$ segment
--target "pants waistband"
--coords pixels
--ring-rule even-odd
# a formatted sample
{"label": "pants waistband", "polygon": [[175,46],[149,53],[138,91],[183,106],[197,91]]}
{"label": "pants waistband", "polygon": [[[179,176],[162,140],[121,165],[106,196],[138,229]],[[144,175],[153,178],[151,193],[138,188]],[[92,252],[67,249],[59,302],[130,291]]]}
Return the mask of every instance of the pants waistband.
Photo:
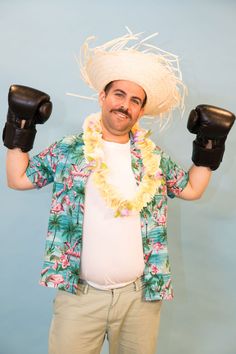
{"label": "pants waistband", "polygon": [[101,292],[109,293],[120,293],[134,290],[137,291],[141,290],[144,286],[143,279],[143,277],[139,277],[134,281],[124,286],[116,288],[108,289],[101,289],[91,286],[86,280],[80,279],[78,284],[78,288],[84,293],[86,293],[90,290],[93,290]]}

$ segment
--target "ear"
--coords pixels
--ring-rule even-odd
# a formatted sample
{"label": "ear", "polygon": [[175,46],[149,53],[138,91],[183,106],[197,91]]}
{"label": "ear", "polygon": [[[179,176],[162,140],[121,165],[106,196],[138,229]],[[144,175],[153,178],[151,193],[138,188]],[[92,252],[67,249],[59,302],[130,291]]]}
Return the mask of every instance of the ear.
{"label": "ear", "polygon": [[99,102],[100,106],[102,106],[106,96],[105,91],[104,90],[100,92],[99,95]]}

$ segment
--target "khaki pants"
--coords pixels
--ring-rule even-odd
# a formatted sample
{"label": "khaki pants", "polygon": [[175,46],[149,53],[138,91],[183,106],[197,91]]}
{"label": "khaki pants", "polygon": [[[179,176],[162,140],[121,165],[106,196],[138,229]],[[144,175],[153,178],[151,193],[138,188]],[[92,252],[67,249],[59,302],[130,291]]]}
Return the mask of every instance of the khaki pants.
{"label": "khaki pants", "polygon": [[106,335],[109,343],[109,354],[155,354],[160,317],[161,301],[157,301],[147,302],[142,299],[142,291],[143,285],[141,279],[121,288],[110,290],[99,290],[92,287],[87,284],[79,284],[78,293],[74,295],[64,291],[58,291],[54,304],[54,313],[51,325],[49,337],[49,354],[99,354]]}

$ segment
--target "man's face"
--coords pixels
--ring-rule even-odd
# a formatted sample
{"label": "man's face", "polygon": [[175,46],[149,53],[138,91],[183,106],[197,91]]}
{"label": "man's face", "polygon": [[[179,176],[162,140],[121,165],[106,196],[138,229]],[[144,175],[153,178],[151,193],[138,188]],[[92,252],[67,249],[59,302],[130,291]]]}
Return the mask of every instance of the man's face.
{"label": "man's face", "polygon": [[105,140],[123,143],[127,142],[129,139],[129,132],[133,126],[142,115],[144,110],[142,106],[145,98],[145,91],[138,85],[130,81],[122,80],[118,80],[113,82],[108,92],[102,91],[99,96],[99,102],[101,106],[102,114],[102,123],[103,137]]}

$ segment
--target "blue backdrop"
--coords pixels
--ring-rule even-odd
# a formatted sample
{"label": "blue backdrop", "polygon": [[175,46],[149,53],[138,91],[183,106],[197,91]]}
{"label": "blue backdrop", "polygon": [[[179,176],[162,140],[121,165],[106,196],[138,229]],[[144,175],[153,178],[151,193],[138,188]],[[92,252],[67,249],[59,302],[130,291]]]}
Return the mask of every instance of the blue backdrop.
{"label": "blue backdrop", "polygon": [[[84,101],[64,95],[69,91],[85,94],[91,93],[80,79],[79,70],[73,55],[78,54],[80,46],[87,36],[96,34],[98,44],[125,33],[125,25],[135,32],[145,31],[147,35],[157,31],[159,35],[154,42],[162,48],[179,55],[184,80],[189,89],[185,114],[182,121],[176,113],[169,128],[160,132],[157,124],[153,125],[153,139],[179,163],[187,169],[191,164],[192,142],[194,136],[185,129],[189,111],[199,103],[207,103],[221,106],[235,112],[236,4],[233,0],[162,1],[158,0],[83,1],[77,0],[0,0],[0,105],[1,127],[4,126],[7,109],[7,95],[9,86],[13,83],[28,85],[49,93],[54,104],[53,114],[47,124],[39,127],[32,155],[64,135],[79,132],[84,118],[87,114],[98,110],[98,104],[88,101]],[[210,185],[201,200],[193,202],[177,200],[169,201],[169,246],[175,290],[175,300],[163,305],[158,354],[235,354],[236,305],[235,296],[236,241],[235,230],[236,222],[235,161],[236,139],[234,126],[227,141],[225,157],[219,169],[214,172]],[[1,217],[0,238],[1,242],[0,297],[0,354],[42,354],[47,352],[47,338],[55,290],[39,287],[38,281],[41,268],[50,202],[51,185],[40,191],[19,192],[7,189],[5,173],[5,147],[0,149],[1,163],[0,181],[1,189]],[[103,354],[109,353],[105,343]]]}

